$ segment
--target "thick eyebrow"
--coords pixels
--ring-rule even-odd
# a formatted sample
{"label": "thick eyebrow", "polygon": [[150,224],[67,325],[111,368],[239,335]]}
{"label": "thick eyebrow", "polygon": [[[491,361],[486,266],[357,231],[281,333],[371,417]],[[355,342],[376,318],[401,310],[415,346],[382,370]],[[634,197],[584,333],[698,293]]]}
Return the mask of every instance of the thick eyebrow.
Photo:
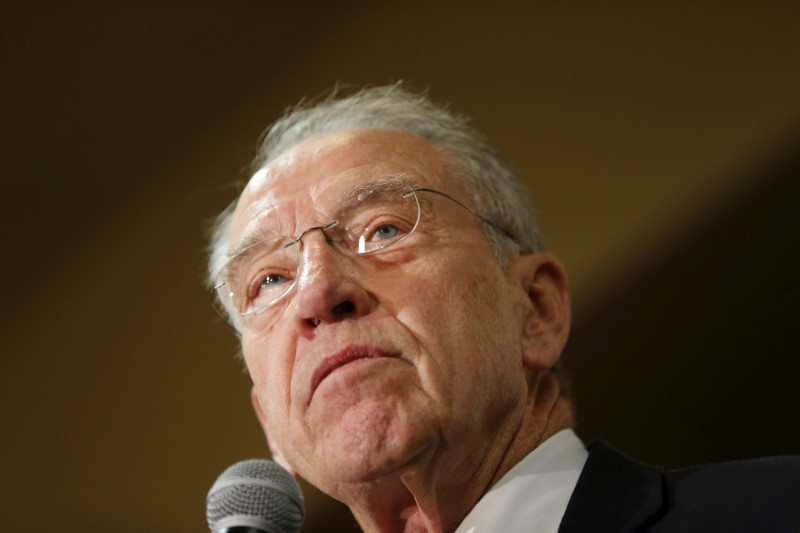
{"label": "thick eyebrow", "polygon": [[[338,219],[340,214],[350,210],[363,201],[363,194],[367,192],[371,194],[389,195],[394,193],[398,194],[406,189],[413,188],[414,183],[411,177],[403,172],[379,177],[374,180],[360,183],[348,189],[341,191],[335,195],[332,203],[334,207],[333,216],[319,217],[325,222]],[[222,270],[229,270],[249,255],[245,252],[255,244],[272,238],[278,239],[284,237],[289,240],[295,240],[291,237],[279,234],[267,226],[261,226],[239,241],[227,254],[228,260]]]}

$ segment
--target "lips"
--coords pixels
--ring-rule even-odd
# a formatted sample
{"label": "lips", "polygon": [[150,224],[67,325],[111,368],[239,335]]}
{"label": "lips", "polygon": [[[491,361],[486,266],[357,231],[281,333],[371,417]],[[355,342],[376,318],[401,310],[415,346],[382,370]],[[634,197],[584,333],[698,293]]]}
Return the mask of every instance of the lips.
{"label": "lips", "polygon": [[379,348],[371,346],[348,346],[338,352],[323,359],[312,375],[311,390],[312,394],[323,380],[331,373],[337,369],[347,364],[357,360],[366,358],[397,357],[397,353],[389,353]]}

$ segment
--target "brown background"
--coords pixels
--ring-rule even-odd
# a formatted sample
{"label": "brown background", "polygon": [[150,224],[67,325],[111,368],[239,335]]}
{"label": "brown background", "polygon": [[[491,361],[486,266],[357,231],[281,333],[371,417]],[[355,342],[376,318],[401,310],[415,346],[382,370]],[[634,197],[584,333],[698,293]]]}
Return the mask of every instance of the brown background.
{"label": "brown background", "polygon": [[[38,531],[204,531],[204,494],[223,467],[240,459],[267,454],[248,400],[249,382],[235,357],[235,340],[213,314],[201,282],[206,221],[232,199],[263,128],[302,96],[320,94],[338,81],[359,84],[408,80],[470,117],[520,172],[535,203],[550,247],[563,259],[572,277],[575,329],[567,356],[579,405],[579,434],[588,440],[601,436],[637,458],[670,466],[800,451],[797,348],[798,180],[800,173],[800,12],[796,2],[575,3],[561,7],[525,2],[494,3],[201,1],[181,3],[117,2],[6,3],[2,17],[2,228],[0,321],[4,530]],[[326,502],[308,488],[308,531],[336,529]]]}

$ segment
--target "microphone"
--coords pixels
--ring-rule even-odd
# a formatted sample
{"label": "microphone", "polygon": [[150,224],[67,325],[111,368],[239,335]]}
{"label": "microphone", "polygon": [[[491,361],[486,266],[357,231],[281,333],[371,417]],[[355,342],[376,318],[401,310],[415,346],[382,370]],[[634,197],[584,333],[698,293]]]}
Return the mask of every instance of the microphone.
{"label": "microphone", "polygon": [[261,459],[251,459],[236,463],[224,471],[210,489],[206,499],[208,524],[211,533],[295,533],[299,531],[305,512],[303,495],[298,483],[290,473],[274,462]]}

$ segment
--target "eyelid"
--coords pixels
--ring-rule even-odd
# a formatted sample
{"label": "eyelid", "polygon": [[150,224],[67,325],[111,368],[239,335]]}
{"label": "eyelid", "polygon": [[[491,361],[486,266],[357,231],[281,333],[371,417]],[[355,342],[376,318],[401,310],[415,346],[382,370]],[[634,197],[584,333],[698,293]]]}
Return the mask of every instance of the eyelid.
{"label": "eyelid", "polygon": [[[251,302],[254,306],[261,286],[265,279],[270,276],[278,276],[284,279],[284,283],[290,286],[294,283],[296,272],[293,271],[291,263],[285,264],[272,264],[260,266],[256,264],[253,265],[253,271],[248,273],[244,279],[243,296],[246,308]],[[266,305],[273,301],[269,295],[261,295],[268,301]]]}
{"label": "eyelid", "polygon": [[[368,196],[390,199],[400,194],[406,199],[413,191],[416,186],[409,176],[403,172],[398,174],[383,176],[374,181],[360,184],[343,193],[334,195],[332,205],[336,206],[332,212],[315,211],[319,220],[341,220],[349,213],[356,209]],[[286,235],[278,231],[270,231],[263,227],[256,230],[249,236],[242,238],[237,245],[231,248],[228,263],[237,258],[242,253],[262,242],[272,239],[287,239],[292,242],[297,236]],[[263,212],[256,216],[261,219]],[[271,207],[269,211],[275,210]]]}
{"label": "eyelid", "polygon": [[269,253],[272,253],[281,247],[280,243],[281,239],[285,239],[285,237],[269,237],[255,242],[242,249],[236,254],[231,257],[221,270],[219,275],[227,279],[231,279],[234,275],[239,276],[241,273],[247,275],[247,272],[241,272],[245,265],[251,263],[250,259],[261,252],[262,247],[267,247],[267,243],[274,241],[276,245],[269,247]]}

